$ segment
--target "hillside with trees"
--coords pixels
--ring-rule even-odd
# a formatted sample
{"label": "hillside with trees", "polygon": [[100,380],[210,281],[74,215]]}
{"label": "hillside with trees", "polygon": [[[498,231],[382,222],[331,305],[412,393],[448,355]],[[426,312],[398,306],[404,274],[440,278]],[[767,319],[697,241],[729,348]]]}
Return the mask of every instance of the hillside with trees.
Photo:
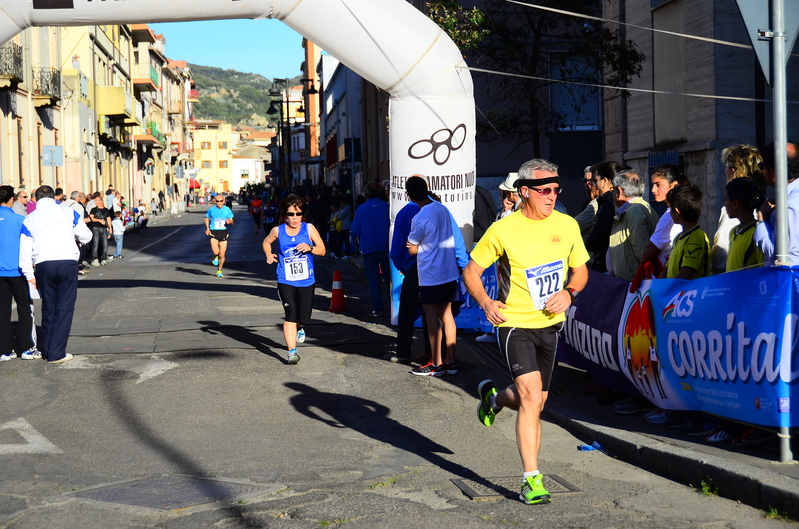
{"label": "hillside with trees", "polygon": [[200,102],[194,105],[195,118],[221,120],[236,125],[266,126],[269,121],[268,111],[272,97],[268,94],[272,86],[272,81],[258,74],[240,72],[235,70],[189,64],[196,87],[200,92]]}

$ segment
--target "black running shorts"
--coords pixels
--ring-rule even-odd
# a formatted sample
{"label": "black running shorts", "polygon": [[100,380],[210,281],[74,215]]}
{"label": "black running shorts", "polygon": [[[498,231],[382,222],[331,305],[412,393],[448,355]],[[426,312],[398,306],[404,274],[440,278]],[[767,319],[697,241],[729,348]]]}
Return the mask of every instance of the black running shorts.
{"label": "black running shorts", "polygon": [[534,329],[501,327],[497,328],[500,351],[505,360],[513,378],[529,373],[537,371],[541,374],[543,391],[548,391],[553,373],[558,339],[558,333],[564,325],[560,323],[549,327]]}
{"label": "black running shorts", "polygon": [[227,230],[210,230],[211,235],[209,236],[221,242],[226,241],[228,240],[229,236],[229,231]]}
{"label": "black running shorts", "polygon": [[419,286],[420,303],[425,304],[441,304],[449,302],[456,302],[459,300],[458,291],[458,281],[452,281],[447,283],[433,286]]}
{"label": "black running shorts", "polygon": [[311,285],[304,287],[298,287],[282,283],[278,283],[278,292],[279,298],[283,306],[285,314],[285,321],[297,323],[300,328],[308,323],[311,317],[313,298],[315,289],[315,285]]}

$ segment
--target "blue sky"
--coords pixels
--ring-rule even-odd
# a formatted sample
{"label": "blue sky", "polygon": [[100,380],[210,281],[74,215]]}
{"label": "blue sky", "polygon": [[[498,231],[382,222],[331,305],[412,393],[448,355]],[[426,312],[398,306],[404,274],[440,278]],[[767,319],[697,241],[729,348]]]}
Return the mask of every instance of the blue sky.
{"label": "blue sky", "polygon": [[302,45],[302,36],[278,20],[243,20],[198,21],[150,24],[150,28],[157,34],[163,34],[166,39],[165,53],[170,60],[185,60],[194,64],[237,70],[243,72],[260,74],[268,78],[290,78],[300,75],[300,66],[304,58]]}

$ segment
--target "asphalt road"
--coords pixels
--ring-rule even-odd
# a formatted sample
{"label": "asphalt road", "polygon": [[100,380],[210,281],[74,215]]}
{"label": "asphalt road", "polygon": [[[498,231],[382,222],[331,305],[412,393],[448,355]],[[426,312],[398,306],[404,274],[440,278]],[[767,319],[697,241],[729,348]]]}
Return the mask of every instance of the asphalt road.
{"label": "asphalt road", "polygon": [[[255,235],[245,209],[237,207],[224,279],[216,277],[202,223],[204,208],[161,221],[141,233],[125,235],[126,259],[93,269],[82,279],[69,349],[77,358],[61,365],[19,360],[0,363],[0,527],[39,528],[247,527],[310,528],[339,525],[351,528],[636,527],[673,529],[687,527],[730,528],[787,527],[790,523],[766,518],[763,511],[689,487],[634,467],[599,451],[577,451],[581,441],[554,423],[543,424],[542,472],[561,479],[551,505],[527,506],[513,498],[470,500],[452,480],[469,480],[476,487],[493,478],[507,478],[515,489],[521,472],[514,437],[514,412],[503,411],[492,428],[481,427],[475,416],[477,382],[487,377],[500,378],[494,367],[462,344],[458,350],[459,374],[438,379],[411,376],[407,367],[384,360],[393,350],[393,333],[387,318],[369,319],[368,288],[360,270],[348,262],[319,258],[314,317],[297,366],[287,365],[281,330],[282,310],[276,299],[274,266],[266,266],[260,246],[264,233]],[[328,313],[333,270],[342,271],[348,312]]]}

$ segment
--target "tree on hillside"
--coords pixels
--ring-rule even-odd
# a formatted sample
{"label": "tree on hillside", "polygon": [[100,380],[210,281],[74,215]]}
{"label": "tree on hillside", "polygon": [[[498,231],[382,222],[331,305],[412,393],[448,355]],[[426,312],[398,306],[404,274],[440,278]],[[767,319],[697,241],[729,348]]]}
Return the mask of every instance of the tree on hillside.
{"label": "tree on hillside", "polygon": [[[483,108],[478,108],[477,139],[486,142],[501,141],[509,143],[516,149],[531,146],[533,156],[541,156],[540,133],[578,128],[582,120],[593,119],[586,110],[595,108],[599,89],[551,81],[555,79],[579,83],[602,84],[623,87],[641,73],[641,64],[645,57],[631,41],[625,39],[617,28],[608,28],[598,22],[550,12],[501,0],[483,0],[483,9],[466,9],[454,0],[441,0],[428,3],[430,17],[442,27],[468,56],[468,63],[472,67],[511,74],[506,75],[472,72],[475,77],[483,80],[476,85],[487,91],[491,101]],[[601,0],[539,0],[535,4],[572,12],[596,15],[601,13]]]}

